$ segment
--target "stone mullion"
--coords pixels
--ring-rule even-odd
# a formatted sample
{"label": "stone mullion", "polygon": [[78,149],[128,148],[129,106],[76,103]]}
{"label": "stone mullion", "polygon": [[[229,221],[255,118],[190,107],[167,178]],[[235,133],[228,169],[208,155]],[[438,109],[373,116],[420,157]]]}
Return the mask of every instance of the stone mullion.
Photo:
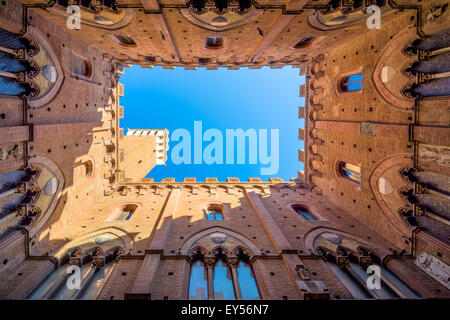
{"label": "stone mullion", "polygon": [[238,278],[237,269],[239,262],[238,257],[228,257],[227,260],[227,264],[228,266],[231,270],[232,280],[235,291],[236,299],[238,300],[242,300],[242,296]]}
{"label": "stone mullion", "polygon": [[350,275],[350,277],[358,283],[365,292],[369,294],[372,298],[377,299],[378,299],[378,296],[372,291],[374,290],[367,290],[367,285],[352,268],[349,264],[349,262],[347,258],[339,257],[338,260],[338,266],[341,268]]}
{"label": "stone mullion", "polygon": [[207,274],[208,292],[208,300],[214,300],[214,289],[213,282],[214,278],[213,275],[213,271],[216,261],[215,257],[205,257],[204,260],[204,264],[207,270]]}
{"label": "stone mullion", "polygon": [[99,269],[98,264],[94,261],[91,265],[89,270],[85,277],[83,277],[79,290],[78,288],[71,298],[75,299],[80,299],[85,292],[92,281],[95,275],[95,274]]}

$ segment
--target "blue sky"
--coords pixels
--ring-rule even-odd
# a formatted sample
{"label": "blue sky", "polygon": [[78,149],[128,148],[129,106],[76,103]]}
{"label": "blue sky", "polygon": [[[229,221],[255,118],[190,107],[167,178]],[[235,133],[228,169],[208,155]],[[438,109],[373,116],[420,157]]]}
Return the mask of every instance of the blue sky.
{"label": "blue sky", "polygon": [[[298,127],[304,127],[304,119],[298,119],[298,107],[304,104],[304,98],[299,98],[299,85],[304,84],[304,77],[299,76],[299,68],[285,67],[281,69],[270,69],[266,67],[254,70],[243,68],[239,70],[228,70],[224,67],[217,70],[208,70],[201,68],[194,70],[186,70],[179,68],[172,70],[165,70],[160,67],[149,69],[134,66],[126,69],[120,80],[125,86],[125,95],[120,100],[120,104],[124,106],[124,117],[120,122],[120,127],[133,129],[148,129],[168,128],[170,137],[177,128],[187,129],[191,133],[192,159],[191,164],[181,164],[177,165],[172,162],[172,151],[179,142],[171,140],[169,144],[168,160],[166,166],[156,166],[147,176],[159,181],[165,177],[174,177],[178,181],[183,181],[184,177],[196,177],[198,181],[203,181],[207,177],[216,177],[221,181],[225,181],[227,177],[237,177],[244,181],[249,177],[259,177],[265,182],[270,177],[279,177],[287,180],[296,176],[297,170],[303,170],[303,163],[298,162],[298,149],[303,147],[303,141],[298,141]],[[269,154],[271,149],[270,136],[271,129],[279,129],[279,171],[272,175],[261,175],[261,167],[267,167],[258,160],[257,164],[249,164],[247,151],[245,164],[193,164],[194,158],[194,121],[202,121],[203,134],[209,128],[219,129],[223,134],[224,162],[226,151],[226,129],[261,129],[267,129]],[[211,142],[203,141],[203,150]]]}

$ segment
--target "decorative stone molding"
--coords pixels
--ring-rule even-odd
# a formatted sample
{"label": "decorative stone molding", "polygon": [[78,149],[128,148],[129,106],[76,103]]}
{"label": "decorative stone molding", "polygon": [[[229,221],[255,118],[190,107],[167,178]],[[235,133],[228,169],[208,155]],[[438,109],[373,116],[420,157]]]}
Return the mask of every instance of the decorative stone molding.
{"label": "decorative stone molding", "polygon": [[434,279],[443,285],[448,289],[450,289],[450,266],[445,263],[439,259],[433,256],[423,252],[416,258],[415,263],[419,268],[425,272]]}

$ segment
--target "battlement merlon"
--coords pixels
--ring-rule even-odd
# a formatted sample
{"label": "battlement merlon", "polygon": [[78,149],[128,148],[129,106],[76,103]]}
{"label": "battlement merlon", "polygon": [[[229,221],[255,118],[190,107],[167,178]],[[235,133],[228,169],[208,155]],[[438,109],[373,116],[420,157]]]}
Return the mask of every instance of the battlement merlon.
{"label": "battlement merlon", "polygon": [[200,181],[193,177],[186,177],[181,181],[176,181],[176,179],[172,177],[163,178],[160,182],[155,182],[153,178],[143,178],[139,180],[134,181],[130,180],[125,182],[125,184],[130,185],[153,184],[178,184],[182,185],[184,184],[211,185],[218,184],[229,185],[233,184],[252,185],[265,185],[288,184],[294,184],[303,182],[295,178],[290,178],[289,181],[286,181],[281,178],[276,177],[272,177],[268,179],[270,181],[264,181],[258,177],[250,177],[246,179],[248,181],[242,181],[238,178],[234,177],[229,177],[224,180],[226,181],[219,181],[219,179],[215,177],[209,177],[204,180]]}

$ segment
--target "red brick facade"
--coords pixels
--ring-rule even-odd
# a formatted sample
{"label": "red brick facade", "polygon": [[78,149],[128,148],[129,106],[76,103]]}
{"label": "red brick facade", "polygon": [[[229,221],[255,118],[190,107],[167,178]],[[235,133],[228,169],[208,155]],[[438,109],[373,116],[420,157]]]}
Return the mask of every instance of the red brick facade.
{"label": "red brick facade", "polygon": [[[196,1],[168,0],[126,0],[89,2],[91,7],[81,7],[81,30],[67,28],[66,2],[8,0],[0,5],[0,52],[28,66],[25,72],[0,74],[24,88],[24,93],[0,95],[0,278],[0,299],[29,299],[58,267],[76,264],[101,267],[111,260],[115,261],[95,298],[100,299],[188,299],[191,264],[200,256],[208,273],[218,255],[224,255],[233,275],[236,260],[247,258],[262,299],[358,299],[348,282],[355,264],[363,268],[374,263],[396,276],[419,297],[450,297],[448,278],[450,259],[449,199],[450,131],[448,90],[443,94],[448,78],[439,61],[448,54],[449,10],[440,0],[352,1],[305,0],[253,1],[228,1],[228,7],[220,13],[211,0],[202,8],[195,8]],[[216,69],[223,66],[227,69],[296,66],[307,83],[299,88],[306,105],[299,108],[299,118],[305,119],[305,127],[298,130],[298,137],[306,143],[298,154],[305,167],[289,183],[273,177],[268,183],[254,177],[245,182],[229,177],[225,183],[213,178],[201,183],[187,177],[183,182],[168,178],[159,183],[143,176],[157,163],[156,155],[147,156],[157,143],[152,138],[124,136],[118,124],[124,109],[118,104],[124,89],[119,78],[128,63],[150,68],[154,66]],[[373,3],[381,7],[381,29],[368,30],[363,10]],[[354,74],[362,74],[361,89],[348,90],[345,83]],[[222,211],[223,219],[215,222],[205,219],[209,207]],[[396,298],[410,297],[392,283],[389,289]],[[315,220],[301,219],[295,208],[305,208]],[[440,264],[445,280],[439,280],[431,261]],[[346,174],[347,163],[354,170],[355,180]],[[220,38],[215,45],[208,44],[208,37]],[[423,253],[432,260],[422,263]],[[116,218],[125,211],[128,219]],[[214,235],[222,237],[220,245]]]}

